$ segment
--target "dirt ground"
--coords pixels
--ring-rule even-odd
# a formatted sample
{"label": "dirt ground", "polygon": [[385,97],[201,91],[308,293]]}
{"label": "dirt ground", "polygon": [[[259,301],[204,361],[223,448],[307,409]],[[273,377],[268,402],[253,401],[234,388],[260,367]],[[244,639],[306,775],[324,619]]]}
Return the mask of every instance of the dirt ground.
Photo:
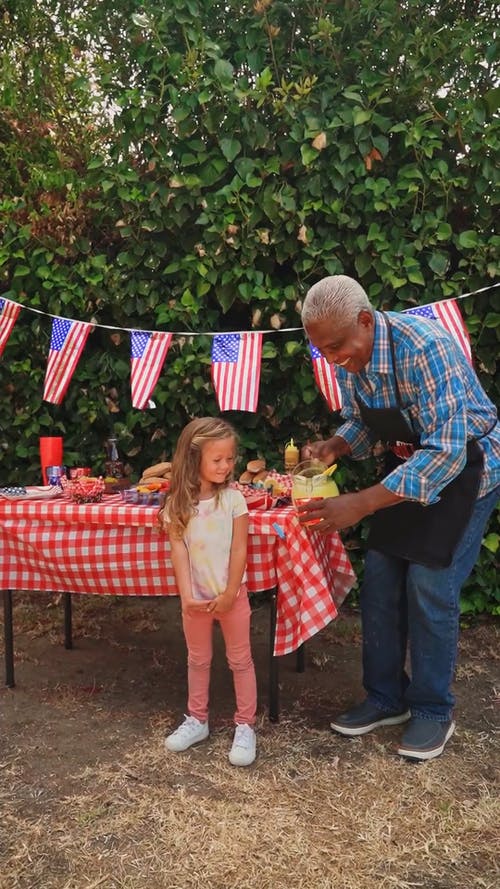
{"label": "dirt ground", "polygon": [[306,645],[306,672],[297,673],[295,655],[280,659],[280,722],[272,725],[267,718],[269,607],[264,598],[253,602],[253,647],[259,684],[258,759],[250,769],[233,769],[227,760],[232,734],[233,690],[218,632],[213,670],[210,740],[183,754],[170,754],[163,749],[163,736],[183,716],[186,691],[185,651],[177,599],[131,599],[74,597],[74,650],[64,650],[62,602],[55,595],[14,594],[16,688],[0,690],[0,889],[225,889],[232,886],[241,889],[411,889],[497,889],[500,885],[498,854],[498,734],[500,701],[499,628],[491,621],[478,621],[462,630],[456,683],[458,728],[442,758],[413,766],[393,754],[400,728],[388,728],[354,740],[343,739],[328,730],[329,716],[361,698],[359,615],[346,605],[338,619]]}

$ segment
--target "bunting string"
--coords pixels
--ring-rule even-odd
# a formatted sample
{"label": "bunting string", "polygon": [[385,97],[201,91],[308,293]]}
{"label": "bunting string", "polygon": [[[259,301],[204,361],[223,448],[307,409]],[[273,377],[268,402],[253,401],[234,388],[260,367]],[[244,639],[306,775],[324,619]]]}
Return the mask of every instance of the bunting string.
{"label": "bunting string", "polygon": [[[61,404],[90,332],[96,327],[130,334],[131,358],[131,395],[133,407],[142,410],[155,406],[151,397],[161,372],[173,337],[212,336],[211,363],[211,376],[220,411],[234,410],[256,412],[258,404],[263,334],[303,332],[303,327],[263,330],[201,333],[197,331],[166,332],[132,329],[75,320],[56,315],[0,297],[0,357],[22,309],[52,319],[52,332],[44,386],[43,399],[54,404]],[[460,310],[457,305],[458,300],[485,292],[500,286],[499,282],[481,289],[432,303],[406,309],[403,313],[416,315],[435,321],[442,326],[452,335],[471,364],[472,357],[469,335]],[[341,391],[336,379],[335,369],[314,347],[310,346],[311,361],[316,383],[331,410],[336,411],[342,408]]]}
{"label": "bunting string", "polygon": [[[39,315],[55,319],[60,319],[68,321],[74,321],[74,319],[67,318],[64,316],[52,314],[36,308],[24,305],[9,298],[4,299],[14,305],[18,306],[25,311],[31,312]],[[500,286],[500,281],[474,291],[450,297],[440,302],[454,301],[477,295]],[[157,331],[121,327],[110,325],[101,324],[91,320],[89,323],[96,328],[118,331],[129,333],[136,331],[147,333],[154,333]],[[251,330],[246,332],[254,335],[259,334],[278,334],[303,331],[303,327],[293,327],[291,328],[268,329]],[[217,336],[220,332],[178,331],[170,331],[174,337],[185,337],[204,336],[213,337]],[[434,305],[434,303],[429,303],[418,307],[419,309]],[[223,331],[232,334],[241,333],[241,331]]]}

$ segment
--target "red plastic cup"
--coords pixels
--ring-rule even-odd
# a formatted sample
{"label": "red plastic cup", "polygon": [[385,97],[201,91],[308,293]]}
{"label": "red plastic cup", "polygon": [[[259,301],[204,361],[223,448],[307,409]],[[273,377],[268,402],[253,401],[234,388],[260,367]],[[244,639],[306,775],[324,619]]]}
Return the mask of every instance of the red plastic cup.
{"label": "red plastic cup", "polygon": [[58,466],[63,464],[63,438],[60,436],[43,436],[39,438],[40,459],[43,482],[44,486],[48,484],[47,479],[46,468],[49,466]]}
{"label": "red plastic cup", "polygon": [[[296,498],[294,500],[294,504],[296,508],[300,510],[300,506],[310,503],[314,501],[321,501],[325,498],[321,497],[316,497],[312,496],[314,497]],[[319,523],[322,519],[314,519],[307,522],[301,523],[306,527],[315,525]]]}

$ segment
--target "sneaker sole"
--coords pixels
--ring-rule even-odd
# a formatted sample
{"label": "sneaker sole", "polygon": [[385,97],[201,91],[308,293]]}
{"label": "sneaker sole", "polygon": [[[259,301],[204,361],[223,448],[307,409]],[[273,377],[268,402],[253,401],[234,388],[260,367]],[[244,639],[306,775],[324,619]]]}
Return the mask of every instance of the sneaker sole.
{"label": "sneaker sole", "polygon": [[411,717],[411,713],[408,709],[406,712],[395,716],[383,718],[360,726],[350,727],[340,723],[330,722],[330,729],[348,737],[354,737],[366,734],[378,727],[385,726],[398,725],[408,721]]}
{"label": "sneaker sole", "polygon": [[449,727],[446,735],[442,743],[436,747],[425,750],[421,750],[409,747],[400,746],[397,750],[398,754],[408,759],[424,761],[437,757],[442,754],[446,744],[453,734],[456,726],[455,722],[452,722]]}
{"label": "sneaker sole", "polygon": [[255,754],[252,759],[248,761],[234,761],[229,754],[228,758],[231,765],[235,767],[247,767],[251,765],[255,762],[256,756]]}

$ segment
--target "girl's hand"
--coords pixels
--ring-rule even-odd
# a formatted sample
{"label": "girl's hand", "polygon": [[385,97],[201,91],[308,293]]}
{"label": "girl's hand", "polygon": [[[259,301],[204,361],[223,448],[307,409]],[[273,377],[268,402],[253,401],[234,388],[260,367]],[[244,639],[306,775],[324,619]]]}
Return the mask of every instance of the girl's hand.
{"label": "girl's hand", "polygon": [[207,611],[207,602],[202,600],[195,599],[191,597],[185,596],[181,596],[181,602],[182,614],[186,613],[198,611]]}
{"label": "girl's hand", "polygon": [[233,596],[229,596],[227,592],[218,596],[210,605],[212,606],[210,609],[212,613],[217,614],[227,613],[231,608],[233,606],[235,597]]}

